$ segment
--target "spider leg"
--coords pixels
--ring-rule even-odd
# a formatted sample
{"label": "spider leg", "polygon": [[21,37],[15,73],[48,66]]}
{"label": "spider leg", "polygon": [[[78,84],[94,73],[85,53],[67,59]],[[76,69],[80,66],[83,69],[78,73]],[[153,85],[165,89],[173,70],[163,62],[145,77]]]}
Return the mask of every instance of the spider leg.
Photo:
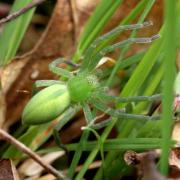
{"label": "spider leg", "polygon": [[92,123],[92,125],[90,127],[94,129],[98,129],[96,130],[103,128],[107,126],[112,122],[112,118],[108,118],[108,119],[101,121],[103,122],[96,123]]}
{"label": "spider leg", "polygon": [[115,110],[111,108],[110,108],[99,100],[95,99],[93,99],[92,103],[94,106],[95,107],[100,110],[108,114],[113,117],[121,118],[126,119],[142,120],[159,120],[161,119],[159,115],[151,116],[144,115],[132,114],[127,113],[123,110]]}
{"label": "spider leg", "polygon": [[69,152],[68,151],[67,147],[63,144],[62,144],[59,134],[58,130],[55,128],[53,130],[53,134],[55,142],[58,146],[60,148],[65,151],[65,152],[67,156]]}
{"label": "spider leg", "polygon": [[153,22],[151,21],[146,21],[146,22],[134,24],[126,25],[121,25],[115,28],[111,31],[101,36],[94,41],[96,45],[97,44],[101,42],[105,40],[104,39],[110,38],[114,36],[119,34],[121,31],[126,30],[131,30],[140,29],[154,25],[153,24]]}
{"label": "spider leg", "polygon": [[64,60],[64,63],[73,67],[74,68],[79,68],[81,66],[79,64],[73,63],[73,62],[68,60]]}
{"label": "spider leg", "polygon": [[86,103],[81,103],[82,108],[83,106],[83,110],[85,117],[86,121],[88,125],[92,123],[93,117],[91,110],[88,104]]}
{"label": "spider leg", "polygon": [[87,50],[85,52],[84,57],[85,61],[83,61],[82,65],[82,69],[84,69],[91,60],[92,62],[92,58],[94,51],[96,48],[98,46],[105,40],[109,39],[119,34],[121,31],[126,30],[140,29],[143,28],[153,25],[152,21],[148,21],[148,22],[141,23],[129,25],[121,25],[109,32],[105,34],[94,40]]}
{"label": "spider leg", "polygon": [[159,38],[161,36],[157,34],[155,35],[154,35],[150,37],[144,38],[146,37],[136,38],[129,38],[123,41],[116,43],[112,45],[110,45],[102,49],[91,58],[94,60],[89,61],[88,70],[90,71],[95,68],[101,58],[105,56],[104,55],[115,50],[115,49],[120,48],[126,45],[126,44],[137,43],[150,43]]}
{"label": "spider leg", "polygon": [[64,68],[57,67],[58,65],[64,63],[70,65],[74,67],[75,65],[76,67],[79,65],[76,65],[73,63],[64,59],[65,58],[59,58],[49,64],[49,67],[50,71],[51,71],[56,74],[60,75],[67,78],[71,78],[73,75],[72,73],[67,70],[63,69]]}
{"label": "spider leg", "polygon": [[99,97],[104,100],[113,102],[115,101],[117,103],[123,103],[134,102],[149,101],[149,102],[152,101],[161,100],[162,96],[161,94],[157,94],[150,96],[142,96],[126,97],[118,97],[109,95],[105,93],[99,93],[98,96]]}
{"label": "spider leg", "polygon": [[90,108],[88,104],[84,103],[80,104],[82,105],[84,114],[85,116],[85,118],[87,122],[87,127],[89,127],[95,129],[100,129],[104,127],[109,125],[111,123],[112,119],[110,118],[99,123],[95,123],[95,121],[105,115],[105,114],[98,116],[95,118],[93,118],[93,115]]}
{"label": "spider leg", "polygon": [[[111,59],[106,57],[103,57],[98,63],[94,72],[96,76],[100,79],[104,78],[110,75],[112,71],[114,64],[115,66],[116,61],[112,62],[112,67],[110,64],[110,68],[108,65],[108,68],[103,69],[99,68],[98,67],[102,66],[100,65],[108,61],[108,59],[110,63]],[[118,67],[119,67],[119,70],[122,70],[126,68],[126,67],[130,67],[131,65],[135,64],[141,60],[145,53],[145,51],[141,51],[143,52],[140,52],[134,55],[122,60],[121,62],[120,60],[120,63]],[[106,60],[107,58],[107,61],[104,60]]]}
{"label": "spider leg", "polygon": [[140,29],[143,28],[153,25],[152,21],[148,21],[148,22],[139,23],[137,24],[125,25],[121,25],[115,28],[111,31],[101,36],[94,40],[92,44],[90,46],[85,53],[84,57],[87,58],[89,58],[92,54],[94,50],[99,44],[105,40],[107,40],[107,38],[110,38],[115,36],[119,34],[121,31],[126,30]]}
{"label": "spider leg", "polygon": [[56,80],[36,80],[38,81],[34,81],[36,82],[34,83],[36,88],[41,87],[47,87],[55,84],[59,84],[63,85],[66,84],[62,81]]}

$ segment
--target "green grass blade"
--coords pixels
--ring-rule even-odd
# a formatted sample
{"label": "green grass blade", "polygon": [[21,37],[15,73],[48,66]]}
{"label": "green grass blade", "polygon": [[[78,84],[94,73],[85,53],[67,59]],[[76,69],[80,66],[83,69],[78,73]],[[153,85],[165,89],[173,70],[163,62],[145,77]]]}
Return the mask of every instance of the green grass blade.
{"label": "green grass blade", "polygon": [[162,152],[160,168],[161,172],[164,176],[168,174],[168,170],[169,164],[168,164],[170,148],[171,133],[172,129],[172,125],[173,109],[172,110],[173,98],[174,86],[175,72],[176,46],[176,4],[177,6],[176,1],[169,0],[165,0],[165,23],[164,44],[164,49],[165,53],[164,64],[165,74],[164,72],[163,93],[163,98],[162,105],[163,103],[163,108],[162,121],[163,119],[162,128],[162,138],[163,136]]}
{"label": "green grass blade", "polygon": [[[122,69],[131,68],[131,66],[136,65],[139,63],[145,54],[145,51],[142,51],[134,55],[130,56],[126,58],[121,61],[120,66],[118,70],[118,71]],[[109,76],[113,68],[107,68],[109,69],[104,69],[102,73],[103,73],[102,77],[104,78]]]}
{"label": "green grass blade", "polygon": [[[135,138],[137,139],[133,139],[138,143],[131,143],[125,144],[118,140],[119,143],[114,143],[114,141],[110,142],[112,141],[105,142],[103,146],[104,151],[109,152],[107,151],[111,151],[114,153],[118,152],[119,151],[123,152],[126,150],[139,150],[143,151],[157,149],[161,148],[162,142],[162,140],[156,143],[152,143],[148,141],[146,142],[148,143],[139,144],[138,141],[138,138]],[[98,143],[96,142],[92,142],[86,141],[83,146],[82,151],[92,151],[96,148]],[[94,160],[94,153],[90,153],[90,154],[87,160],[87,164],[83,164],[83,167],[81,168],[86,169],[82,171],[82,175],[80,174],[77,178],[76,176],[76,180],[81,179],[78,177],[80,177],[87,171],[88,167],[87,165],[90,165],[92,160],[93,158]],[[59,150],[61,148],[57,147],[52,147],[54,148],[48,148],[45,150],[41,150],[37,152],[41,153],[54,152]],[[78,147],[78,144],[70,144],[66,145],[66,147],[68,150],[69,151],[76,151]],[[172,142],[171,144],[172,148],[173,146],[175,143],[176,142]],[[145,137],[144,139],[146,139]]]}
{"label": "green grass blade", "polygon": [[[161,138],[123,138],[121,139],[108,139],[104,141],[104,147],[103,147],[105,151],[122,151],[131,149],[131,145],[133,150],[143,150],[144,147],[146,151],[148,148],[153,149],[159,147],[160,149],[163,139]],[[91,151],[96,148],[95,147],[99,146],[98,143],[98,141],[86,141],[81,148],[83,152],[84,151]],[[56,146],[52,148],[43,149],[36,152],[43,154],[45,153],[59,151],[60,148]],[[72,143],[74,144],[70,144],[66,145],[67,150],[70,151],[76,151],[79,145],[79,143]],[[177,142],[172,140],[171,143],[172,148]],[[88,168],[86,164],[85,165],[84,163],[82,168]],[[94,153],[91,153],[91,157],[92,155]],[[89,166],[90,164],[92,162],[89,162]],[[81,176],[81,180],[82,178],[84,176]],[[87,159],[90,161],[90,158]],[[76,178],[78,177],[77,175]]]}
{"label": "green grass blade", "polygon": [[74,59],[75,61],[79,60],[82,55],[87,48],[97,36],[103,29],[104,27],[110,19],[122,2],[122,0],[111,1],[107,0],[102,0],[87,23],[87,24],[83,33],[80,39]]}
{"label": "green grass blade", "polygon": [[[17,51],[25,32],[26,32],[28,26],[33,15],[35,8],[33,8],[26,13],[21,15],[21,16],[10,22],[6,24],[0,37],[0,66],[8,64],[15,55]],[[32,0],[27,0],[19,1],[21,0],[16,0],[13,5],[11,12],[14,12],[22,8],[28,4],[32,2]]]}
{"label": "green grass blade", "polygon": [[[136,17],[140,11],[142,11],[147,2],[147,0],[143,0],[139,2],[136,6],[128,15],[128,16],[125,17],[120,24],[120,25],[124,25],[130,23],[130,21]],[[117,35],[110,37],[108,37],[105,41],[100,43],[97,47],[95,51],[97,52],[104,47],[108,45],[111,41],[117,37]],[[93,58],[89,59],[87,58],[88,59],[84,59],[82,66],[82,70],[86,68],[88,65],[89,61],[89,60],[91,61],[95,60]],[[95,39],[97,35],[95,36],[91,39],[91,42]],[[84,41],[85,43],[87,41],[89,37],[88,35],[87,40],[86,38]],[[76,54],[75,57],[77,57]],[[88,30],[88,25],[87,28]],[[119,34],[121,33],[120,31]],[[83,33],[82,36],[84,35]],[[96,59],[99,60],[101,59]],[[95,65],[94,62],[93,64]],[[88,62],[86,62],[87,60]],[[77,51],[78,53],[78,50]]]}
{"label": "green grass blade", "polygon": [[[124,97],[128,96],[132,96],[135,94],[146,79],[155,63],[161,51],[162,45],[162,38],[160,38],[160,39],[153,43],[145,55],[142,60],[137,67],[129,80],[123,89],[121,93],[121,96]],[[121,135],[124,134],[125,136],[129,135],[129,131],[127,130],[132,130],[135,126],[134,127],[134,122],[130,121],[126,121],[125,124],[126,128],[121,131],[121,134],[119,134],[118,138],[122,137]],[[109,153],[106,158],[105,160],[105,164],[111,164],[112,160],[116,158],[117,154],[115,153]],[[95,179],[101,179],[101,174],[102,169],[100,168],[95,177]],[[117,107],[121,108],[125,106],[125,104],[123,105],[118,104],[120,105]],[[120,126],[119,122],[116,126]],[[147,8],[150,10],[148,7]]]}
{"label": "green grass blade", "polygon": [[75,168],[76,168],[81,156],[83,151],[82,148],[83,144],[87,141],[89,134],[89,132],[88,131],[84,131],[82,135],[79,143],[76,149],[76,151],[70,166],[68,173],[68,177],[69,179],[73,179],[74,174],[75,172]]}
{"label": "green grass blade", "polygon": [[[127,123],[128,122],[124,121],[117,127],[121,133],[119,136],[120,137],[119,141],[120,140],[124,137],[132,136],[133,137],[140,137],[147,138],[151,137],[153,138],[157,137],[161,137],[161,122],[159,121],[148,121],[140,122],[136,121],[136,122],[132,120]],[[149,84],[150,85],[146,86],[146,90],[143,93],[143,95],[147,95],[145,96],[152,95],[156,90],[158,86],[159,88],[163,75],[164,69],[162,63],[160,63],[160,67],[159,64],[159,61],[156,66],[158,66],[159,68],[156,69],[157,71],[153,73],[153,78]],[[123,159],[123,154],[119,154],[118,151],[116,155],[115,154],[116,153],[109,154],[106,160],[106,164],[108,160],[108,158],[111,163],[111,157],[113,160],[113,157],[111,156],[117,157],[115,156],[117,155],[122,158],[122,160],[114,158],[113,163],[113,164],[109,170],[108,169],[109,174],[112,174],[109,176],[114,176],[113,172],[116,171],[117,174],[120,174],[124,172],[124,170],[130,168],[126,166],[126,164],[122,161]],[[144,109],[147,110],[147,106],[148,106],[147,102],[141,102],[143,103],[138,103],[134,108],[133,112],[139,114],[137,113],[141,113]]]}
{"label": "green grass blade", "polygon": [[[119,68],[122,60],[124,57],[124,56],[130,47],[132,45],[130,44],[126,45],[121,51],[121,53],[116,63],[115,67],[114,67],[110,76],[108,80],[107,79],[107,84],[109,87],[112,83],[113,79]],[[138,21],[138,23],[142,23],[143,22],[145,18],[148,14],[155,2],[155,0],[151,0],[153,1],[148,1],[146,6]],[[136,34],[136,30],[135,30],[132,32],[130,37],[134,37]]]}
{"label": "green grass blade", "polygon": [[[149,49],[136,69],[129,80],[121,93],[122,98],[123,97],[130,96],[136,93],[136,92],[140,87],[146,79],[156,61],[160,53],[162,41],[162,38],[153,43],[153,44]],[[121,105],[120,106],[121,108]]]}
{"label": "green grass blade", "polygon": [[[85,162],[81,170],[76,177],[76,180],[82,179],[84,175],[88,169],[89,165],[92,163],[100,149],[100,146],[98,145],[96,145],[96,148],[95,146]],[[109,133],[110,133],[116,122],[116,120],[113,120],[112,122],[106,129],[101,136],[101,142],[103,143],[106,139]],[[103,148],[104,150],[104,146],[103,144]]]}
{"label": "green grass blade", "polygon": [[[124,23],[132,19],[131,18],[134,18],[134,14],[132,12],[129,17],[131,17],[131,18],[126,18],[128,20],[124,21]],[[145,4],[140,4],[141,6],[137,6],[138,8],[137,9],[135,8],[136,11],[133,10],[133,12],[136,12],[137,15],[137,12],[138,12],[137,10],[140,10],[141,8],[138,7],[142,7],[142,5],[145,5]],[[93,156],[90,156],[90,157],[92,160],[91,161],[94,159],[92,158]],[[147,2],[147,1],[143,1],[143,2]],[[94,158],[95,158],[95,155],[94,155]],[[150,10],[150,8],[148,8]],[[133,14],[133,16],[131,16]],[[89,163],[89,160],[88,163]],[[143,15],[145,15],[143,14]],[[142,2],[142,1],[141,1]],[[139,4],[138,4],[139,5]],[[143,16],[144,17],[144,16]],[[97,151],[98,152],[98,151]],[[86,163],[86,162],[85,162]],[[85,172],[84,172],[85,173]]]}
{"label": "green grass blade", "polygon": [[[133,120],[131,122],[131,120],[129,121],[123,121],[122,123],[118,123],[117,128],[121,132],[118,136],[118,137],[120,141],[124,138],[130,136],[134,131],[136,127],[138,129],[138,133],[143,133],[148,135],[150,133],[151,129],[151,127],[148,127],[147,130],[149,131],[144,132],[139,126],[137,127],[138,122]],[[154,74],[154,79],[152,80],[150,84],[145,91],[143,95],[149,96],[147,95],[152,95],[156,89],[159,85],[162,78],[162,77],[164,70],[162,66],[162,64],[159,69],[155,75]],[[116,168],[115,167],[119,170],[117,170],[120,174],[121,168],[124,164],[123,162],[118,162],[120,161],[116,162],[122,165],[121,166],[117,165],[114,161],[119,154],[119,152],[109,152],[105,159],[106,166],[108,164],[110,165],[112,161],[114,162],[112,168]],[[137,104],[134,109],[134,113],[141,113],[145,106],[147,106],[147,104],[143,102]],[[95,177],[96,180],[101,178],[102,170],[102,168],[101,167],[98,171],[98,172]],[[156,126],[155,122],[145,122],[143,123],[141,120],[141,126],[144,126],[144,124],[152,123]],[[111,173],[111,170],[107,172]],[[160,133],[160,128],[159,131]],[[129,140],[131,139],[130,137]],[[142,135],[141,137],[143,137]],[[137,135],[138,137],[138,134]]]}

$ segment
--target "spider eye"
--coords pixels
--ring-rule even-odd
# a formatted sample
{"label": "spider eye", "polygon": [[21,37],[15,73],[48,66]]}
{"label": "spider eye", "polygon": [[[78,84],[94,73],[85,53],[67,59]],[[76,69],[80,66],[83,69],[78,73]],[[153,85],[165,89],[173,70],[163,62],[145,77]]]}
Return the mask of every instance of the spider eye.
{"label": "spider eye", "polygon": [[91,75],[87,77],[87,81],[88,79],[89,84],[91,84],[93,88],[96,88],[99,84],[96,76],[95,75]]}

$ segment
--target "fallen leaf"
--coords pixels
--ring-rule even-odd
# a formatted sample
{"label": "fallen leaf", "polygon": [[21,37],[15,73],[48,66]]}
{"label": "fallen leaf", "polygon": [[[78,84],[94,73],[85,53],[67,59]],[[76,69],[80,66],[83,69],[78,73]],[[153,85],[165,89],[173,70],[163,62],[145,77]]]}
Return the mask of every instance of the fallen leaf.
{"label": "fallen leaf", "polygon": [[19,176],[14,165],[13,164],[11,160],[7,159],[3,159],[1,160],[0,161],[0,180],[20,180]]}
{"label": "fallen leaf", "polygon": [[[37,163],[31,159],[27,159],[27,160],[22,163],[22,164],[18,169],[19,173],[20,171],[21,176],[26,177],[26,176],[30,177],[34,177],[35,176],[36,178],[40,176],[40,175],[44,170],[44,168]],[[50,164],[58,158],[63,156],[66,153],[63,151],[57,151],[59,152],[54,152],[46,154],[41,157],[45,163]]]}
{"label": "fallen leaf", "polygon": [[159,157],[159,152],[157,151],[151,151],[147,152],[137,153],[134,151],[127,151],[124,156],[124,159],[127,164],[128,165],[135,166],[138,170],[138,176],[142,176],[144,180],[165,180],[166,178],[160,174],[156,168],[155,158]]}
{"label": "fallen leaf", "polygon": [[5,110],[6,107],[5,102],[4,95],[1,89],[0,90],[0,127],[1,129],[5,121],[5,112],[6,108]]}
{"label": "fallen leaf", "polygon": [[172,139],[178,141],[179,143],[180,139],[180,121],[179,120],[175,122],[174,125],[172,133]]}
{"label": "fallen leaf", "polygon": [[[54,59],[59,57],[70,56],[74,48],[74,44],[73,23],[71,17],[71,8],[69,3],[65,0],[59,0],[55,6],[53,14],[49,23],[46,29],[35,46],[32,51],[20,57],[14,59],[8,66],[1,70],[2,86],[4,93],[5,91],[6,97],[7,108],[6,117],[6,121],[4,125],[3,124],[4,128],[8,129],[11,124],[12,124],[20,118],[23,109],[25,105],[30,97],[32,90],[32,86],[34,82],[38,79],[54,79],[56,76],[48,70],[48,64]],[[29,94],[19,92],[23,91],[29,92]]]}

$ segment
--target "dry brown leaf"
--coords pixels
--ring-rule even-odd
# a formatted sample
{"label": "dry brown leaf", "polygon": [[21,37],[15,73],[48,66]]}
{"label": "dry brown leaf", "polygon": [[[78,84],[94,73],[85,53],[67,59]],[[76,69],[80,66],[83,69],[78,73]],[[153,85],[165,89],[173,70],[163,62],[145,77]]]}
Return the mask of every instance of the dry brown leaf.
{"label": "dry brown leaf", "polygon": [[[88,169],[91,170],[98,168],[102,166],[102,161],[94,161],[93,163],[89,165]],[[83,164],[78,166],[77,166],[75,170],[77,172],[81,171],[82,167],[83,169]]]}
{"label": "dry brown leaf", "polygon": [[93,12],[93,11],[100,1],[101,0],[74,0],[76,1],[71,0],[72,5],[73,9],[74,20],[76,28],[76,36],[78,37],[80,33],[81,33],[83,29],[85,24],[87,21],[89,17]]}
{"label": "dry brown leaf", "polygon": [[155,158],[159,157],[159,152],[157,151],[151,151],[147,152],[137,153],[134,151],[129,150],[129,151],[126,152],[124,156],[124,159],[127,165],[129,165],[137,167],[138,171],[138,178],[142,179],[141,178],[142,175],[143,177],[143,179],[146,180],[165,180],[166,178],[160,174],[156,168]]}
{"label": "dry brown leaf", "polygon": [[89,13],[93,11],[93,10],[97,5],[100,1],[101,0],[83,0],[85,1],[79,0],[75,0],[76,5],[79,10],[84,12],[88,14]]}
{"label": "dry brown leaf", "polygon": [[5,103],[4,94],[1,89],[0,92],[0,127],[1,129],[5,121],[5,112],[6,108],[5,110],[6,106]]}
{"label": "dry brown leaf", "polygon": [[[53,175],[49,174],[47,175],[42,176],[37,180],[56,180],[56,179]],[[36,180],[35,178],[34,180]]]}
{"label": "dry brown leaf", "polygon": [[[6,123],[4,124],[4,128],[7,128],[17,120],[20,118],[23,108],[30,96],[32,90],[32,86],[35,80],[40,79],[51,79],[55,78],[53,74],[49,72],[48,68],[48,64],[53,60],[58,57],[66,56],[70,56],[74,48],[74,35],[72,18],[71,9],[69,2],[65,0],[58,0],[51,19],[45,31],[42,35],[38,42],[31,52],[21,57],[15,59],[11,64],[4,68],[2,73],[1,79],[2,77],[3,90],[5,90],[6,96],[7,108],[6,119]],[[20,93],[21,90],[29,92],[29,94],[25,93]]]}
{"label": "dry brown leaf", "polygon": [[180,121],[176,121],[174,125],[172,135],[172,139],[177,141],[180,142]]}
{"label": "dry brown leaf", "polygon": [[[21,175],[21,176],[26,177],[26,176],[31,177],[36,177],[36,178],[40,176],[40,175],[44,170],[44,168],[37,163],[31,159],[26,159],[28,160],[24,161],[22,165],[20,166],[18,170]],[[54,152],[46,154],[47,155],[42,156],[42,158],[47,164],[51,164],[52,162],[58,158],[63,156],[66,153],[63,151],[57,151],[59,152]]]}
{"label": "dry brown leaf", "polygon": [[13,164],[11,160],[7,159],[3,159],[1,160],[0,161],[0,180],[20,180],[19,176],[14,165]]}
{"label": "dry brown leaf", "polygon": [[10,8],[9,4],[0,2],[0,18],[2,18],[8,15]]}
{"label": "dry brown leaf", "polygon": [[[137,153],[133,151],[127,151],[124,156],[124,159],[127,165],[129,165],[134,166],[138,168],[138,176],[142,176],[142,172],[143,173],[145,178],[150,180],[153,179],[153,180],[156,178],[157,180],[161,179],[165,178],[164,177],[160,175],[156,168],[155,162],[153,162],[155,158],[159,158],[161,154],[161,150],[158,150],[158,149],[152,152],[147,152]],[[169,169],[168,180],[179,180],[180,178],[180,148],[175,148],[171,150],[169,158]]]}
{"label": "dry brown leaf", "polygon": [[168,179],[171,180],[175,180],[176,178],[176,180],[180,179],[180,148],[175,148],[171,150],[169,158],[170,171]]}
{"label": "dry brown leaf", "polygon": [[62,142],[63,143],[65,144],[71,142],[72,140],[77,138],[82,134],[81,127],[86,125],[86,122],[83,116],[80,117],[74,121],[73,122],[73,123],[68,126],[69,127],[61,131],[60,135]]}
{"label": "dry brown leaf", "polygon": [[180,148],[176,148],[172,150],[170,154],[169,163],[171,166],[176,166],[180,171]]}

